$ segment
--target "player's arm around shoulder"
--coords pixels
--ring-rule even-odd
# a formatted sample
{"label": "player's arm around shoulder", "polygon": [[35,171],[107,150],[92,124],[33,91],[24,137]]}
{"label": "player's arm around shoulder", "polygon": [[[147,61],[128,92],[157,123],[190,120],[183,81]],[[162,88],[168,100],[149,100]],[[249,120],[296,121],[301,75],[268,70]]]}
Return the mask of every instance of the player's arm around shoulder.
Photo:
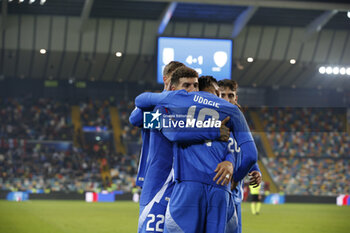
{"label": "player's arm around shoulder", "polygon": [[139,108],[135,107],[135,108],[132,112],[129,117],[129,121],[132,125],[137,127],[141,127],[143,122],[143,111]]}
{"label": "player's arm around shoulder", "polygon": [[139,95],[135,98],[135,105],[140,108],[143,109],[148,108],[154,108],[156,105],[161,104],[166,100],[169,102],[174,101],[177,95],[188,95],[188,93],[184,90],[179,90],[175,91],[164,91],[160,93],[145,92]]}
{"label": "player's arm around shoulder", "polygon": [[139,95],[135,98],[135,104],[138,108],[145,109],[153,108],[171,92],[165,91],[161,93],[159,93],[145,92]]}

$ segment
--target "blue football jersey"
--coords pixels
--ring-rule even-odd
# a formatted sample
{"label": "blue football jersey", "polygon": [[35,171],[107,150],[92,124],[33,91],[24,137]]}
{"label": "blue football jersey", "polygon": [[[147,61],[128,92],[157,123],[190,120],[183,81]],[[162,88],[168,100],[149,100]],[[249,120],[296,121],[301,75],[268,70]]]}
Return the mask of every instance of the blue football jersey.
{"label": "blue football jersey", "polygon": [[[228,150],[233,154],[234,160],[234,173],[238,171],[236,170],[240,167],[242,159],[242,155],[240,147],[238,147],[237,143],[233,137],[232,132],[229,139]],[[243,199],[243,180],[239,180],[238,184],[234,190],[232,192],[235,203],[240,203]]]}
{"label": "blue football jersey", "polygon": [[[240,145],[246,142],[253,141],[252,137],[244,117],[240,110],[235,106],[224,100],[214,95],[207,92],[194,92],[188,93],[183,90],[171,92],[164,92],[160,94],[149,93],[145,93],[137,97],[135,101],[136,106],[143,108],[158,104],[167,108],[174,114],[191,116],[195,119],[203,121],[210,119],[222,120],[229,116],[230,120],[227,125],[231,130],[236,141]],[[225,161],[228,153],[228,143],[217,141],[212,141],[204,144],[192,144],[178,143],[174,151],[174,162],[175,178],[180,181],[197,181],[217,186],[213,178],[216,175],[214,171],[219,162]],[[229,190],[228,186],[223,188]]]}
{"label": "blue football jersey", "polygon": [[[141,205],[145,205],[155,198],[166,206],[166,198],[169,197],[167,192],[163,195],[159,195],[162,191],[160,190],[170,186],[169,177],[173,174],[171,173],[173,162],[173,144],[157,129],[142,129],[142,137],[145,139],[140,159],[139,168],[137,179],[138,184],[142,182],[142,190],[140,202]],[[177,131],[181,133],[172,134],[171,141],[185,141],[189,143],[195,143],[202,142],[205,140],[213,140],[219,137],[219,130],[200,131],[200,129],[188,130],[184,129],[184,130]],[[153,112],[159,111],[163,114],[167,114],[168,110],[159,106],[154,109]],[[136,123],[133,119],[139,119],[139,117],[135,115],[129,118],[131,122]]]}
{"label": "blue football jersey", "polygon": [[[157,129],[150,129],[149,147],[148,154],[146,165],[146,173],[140,200],[140,205],[145,205],[151,201],[163,187],[169,185],[169,176],[173,177],[171,171],[172,170],[173,158],[173,146],[171,142]],[[160,196],[161,200],[157,200],[158,203],[160,201],[166,206],[167,203],[166,196]],[[171,182],[174,180],[171,178]]]}
{"label": "blue football jersey", "polygon": [[[143,183],[144,181],[147,168],[146,165],[149,147],[150,130],[148,129],[144,129],[142,128],[141,131],[142,145],[139,160],[138,171],[136,181],[136,185],[140,187],[143,187]],[[143,112],[142,110],[136,107],[131,114],[129,118],[129,122],[133,125],[137,127],[142,127],[142,126]]]}
{"label": "blue football jersey", "polygon": [[142,143],[141,151],[139,159],[138,171],[136,181],[136,185],[140,187],[143,187],[145,176],[147,169],[146,165],[148,157],[149,146],[150,134],[150,130],[148,129],[141,129],[141,133]]}

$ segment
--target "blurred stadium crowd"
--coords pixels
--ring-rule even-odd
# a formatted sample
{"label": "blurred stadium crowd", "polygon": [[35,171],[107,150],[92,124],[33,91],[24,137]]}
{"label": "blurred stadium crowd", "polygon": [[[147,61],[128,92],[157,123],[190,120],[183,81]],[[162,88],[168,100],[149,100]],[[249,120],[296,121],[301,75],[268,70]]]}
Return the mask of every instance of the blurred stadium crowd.
{"label": "blurred stadium crowd", "polygon": [[[107,169],[110,174],[107,184],[107,190],[119,190],[130,191],[134,185],[141,142],[140,129],[132,126],[128,122],[129,114],[134,109],[133,101],[129,100],[117,102],[106,100],[102,101],[90,99],[79,103],[80,113],[80,119],[83,126],[106,127],[108,132],[113,135],[109,107],[116,106],[119,112],[121,136],[121,141],[126,147],[126,153],[116,152],[116,148],[113,140],[87,140],[87,136],[80,144],[74,144],[74,127],[71,115],[71,105],[65,102],[49,99],[13,98],[0,99],[0,118],[1,122],[0,131],[0,190],[27,190],[48,192],[55,191],[75,192],[96,191],[106,188],[101,175],[103,170]],[[333,195],[350,192],[350,162],[350,136],[346,131],[344,114],[338,113],[336,109],[287,109],[262,108],[257,111],[260,118],[275,157],[259,156],[281,191],[287,194],[314,195]],[[244,109],[249,124],[254,132],[256,128],[249,115],[250,109]],[[62,142],[70,145],[63,147],[56,146]]]}
{"label": "blurred stadium crowd", "polygon": [[[75,192],[96,191],[103,189],[101,177],[102,161],[107,160],[111,178],[108,189],[130,191],[133,185],[137,169],[138,154],[121,154],[115,152],[113,143],[109,141],[85,141],[83,145],[73,146],[74,129],[71,118],[71,107],[68,103],[47,99],[34,100],[29,98],[22,98],[8,99],[0,99],[1,110],[0,115],[1,124],[0,133],[0,190],[30,190],[35,192],[39,190],[44,192],[57,191],[71,191]],[[109,115],[109,101],[87,100],[79,103],[82,126],[106,127],[111,130]],[[70,146],[61,146],[61,142],[68,142]],[[122,135],[129,135],[127,128]]]}
{"label": "blurred stadium crowd", "polygon": [[350,174],[347,172],[350,168],[349,157],[350,159],[350,136],[346,131],[346,113],[342,112],[342,109],[332,108],[287,108],[283,109],[263,108],[260,113],[261,114],[267,135],[275,155],[275,158],[265,158],[265,163],[270,173],[281,190],[288,194],[317,195],[334,195],[340,193],[349,193],[350,189]]}
{"label": "blurred stadium crowd", "polygon": [[70,106],[66,103],[61,102],[48,99],[43,99],[33,100],[29,98],[20,98],[12,99],[0,99],[1,108],[0,117],[1,121],[0,136],[4,138],[26,139],[39,140],[72,140],[73,128],[70,119]]}

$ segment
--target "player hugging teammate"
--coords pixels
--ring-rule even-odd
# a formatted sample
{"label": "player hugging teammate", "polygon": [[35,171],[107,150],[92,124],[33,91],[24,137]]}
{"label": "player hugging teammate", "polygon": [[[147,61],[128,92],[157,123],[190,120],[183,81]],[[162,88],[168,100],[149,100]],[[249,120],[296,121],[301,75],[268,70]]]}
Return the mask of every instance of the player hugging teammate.
{"label": "player hugging teammate", "polygon": [[[135,100],[136,107],[130,117],[130,121],[133,125],[142,127],[144,111],[152,111],[152,121],[162,116],[187,116],[185,120],[204,121],[211,118],[221,122],[221,127],[206,128],[202,127],[182,127],[142,129],[143,146],[139,166],[137,185],[142,187],[140,202],[140,210],[138,232],[209,232],[240,232],[240,204],[235,197],[241,194],[241,180],[250,172],[256,171],[260,175],[256,165],[257,157],[257,150],[244,116],[237,106],[221,98],[219,86],[215,78],[208,76],[198,77],[198,72],[178,62],[171,62],[164,69],[163,77],[165,90],[161,93],[144,93],[138,96]],[[253,182],[258,183],[262,176],[253,176]],[[197,101],[200,97],[204,101]],[[170,117],[174,122],[178,120]]]}

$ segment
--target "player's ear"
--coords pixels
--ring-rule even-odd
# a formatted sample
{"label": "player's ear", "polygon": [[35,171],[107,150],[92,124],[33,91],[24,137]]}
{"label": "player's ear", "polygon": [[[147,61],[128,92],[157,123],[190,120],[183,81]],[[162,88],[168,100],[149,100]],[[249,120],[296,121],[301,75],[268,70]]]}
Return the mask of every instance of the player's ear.
{"label": "player's ear", "polygon": [[171,85],[170,90],[173,91],[175,90],[175,86],[173,85]]}
{"label": "player's ear", "polygon": [[165,83],[167,78],[164,76],[163,77],[163,82]]}

